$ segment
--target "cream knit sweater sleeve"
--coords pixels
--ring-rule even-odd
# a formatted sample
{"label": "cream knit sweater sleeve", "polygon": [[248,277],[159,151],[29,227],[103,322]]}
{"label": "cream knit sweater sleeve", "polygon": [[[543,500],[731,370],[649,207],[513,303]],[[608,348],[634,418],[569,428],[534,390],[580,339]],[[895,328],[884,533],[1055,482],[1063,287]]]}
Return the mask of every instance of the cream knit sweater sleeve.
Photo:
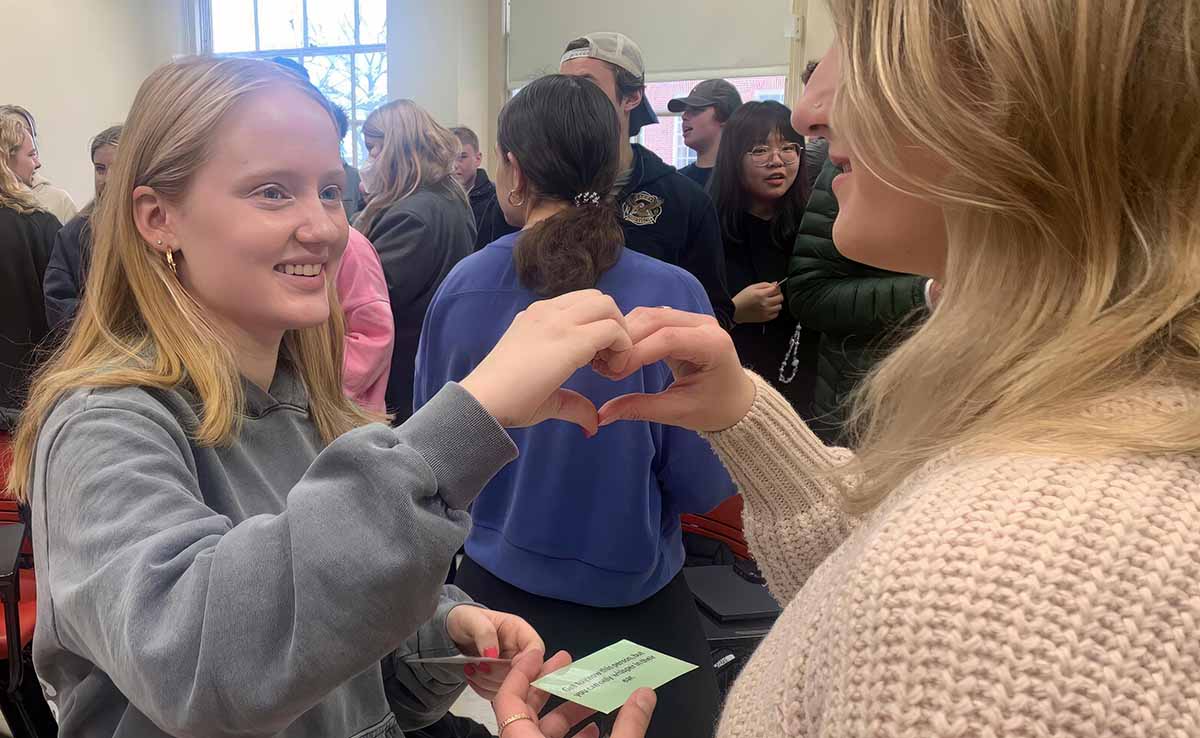
{"label": "cream knit sweater sleeve", "polygon": [[830,472],[853,456],[848,449],[827,447],[810,431],[788,402],[762,378],[750,372],[758,392],[749,413],[731,429],[706,435],[745,498],[744,524],[748,539],[776,600],[786,606],[819,564],[840,545],[856,524],[856,519],[841,510]]}

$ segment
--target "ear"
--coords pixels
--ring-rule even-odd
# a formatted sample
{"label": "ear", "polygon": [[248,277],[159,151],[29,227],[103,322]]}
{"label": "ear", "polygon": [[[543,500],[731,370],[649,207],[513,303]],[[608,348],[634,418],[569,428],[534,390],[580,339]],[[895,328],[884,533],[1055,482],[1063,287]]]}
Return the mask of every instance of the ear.
{"label": "ear", "polygon": [[140,186],[135,188],[132,194],[133,202],[133,214],[135,225],[143,239],[155,250],[164,253],[178,249],[177,240],[171,226],[166,202],[152,187]]}
{"label": "ear", "polygon": [[513,191],[520,193],[525,193],[527,183],[520,165],[514,153],[510,152],[504,156],[512,174]]}
{"label": "ear", "polygon": [[622,109],[625,114],[628,115],[642,103],[644,91],[638,91],[624,98],[622,102]]}

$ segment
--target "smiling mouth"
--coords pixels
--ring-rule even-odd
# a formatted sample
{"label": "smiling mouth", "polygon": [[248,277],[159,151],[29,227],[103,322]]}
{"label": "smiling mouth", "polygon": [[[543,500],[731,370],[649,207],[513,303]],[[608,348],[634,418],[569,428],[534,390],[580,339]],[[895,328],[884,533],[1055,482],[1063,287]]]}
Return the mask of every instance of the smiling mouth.
{"label": "smiling mouth", "polygon": [[682,132],[685,136],[686,135],[692,132],[693,128],[689,127],[684,127],[682,128]]}
{"label": "smiling mouth", "polygon": [[320,276],[323,272],[324,264],[281,264],[274,267],[275,271],[291,276],[315,277]]}

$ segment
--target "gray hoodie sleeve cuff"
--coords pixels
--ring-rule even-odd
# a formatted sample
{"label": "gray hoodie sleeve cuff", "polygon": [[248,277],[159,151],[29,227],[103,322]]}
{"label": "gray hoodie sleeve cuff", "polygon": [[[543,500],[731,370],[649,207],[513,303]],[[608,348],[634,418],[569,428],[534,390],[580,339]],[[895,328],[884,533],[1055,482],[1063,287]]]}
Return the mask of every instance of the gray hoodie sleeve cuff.
{"label": "gray hoodie sleeve cuff", "polygon": [[437,480],[441,497],[453,508],[465,509],[497,472],[517,457],[517,448],[503,427],[459,384],[452,382],[446,384],[433,398],[395,431],[401,441],[419,453],[430,466]]}

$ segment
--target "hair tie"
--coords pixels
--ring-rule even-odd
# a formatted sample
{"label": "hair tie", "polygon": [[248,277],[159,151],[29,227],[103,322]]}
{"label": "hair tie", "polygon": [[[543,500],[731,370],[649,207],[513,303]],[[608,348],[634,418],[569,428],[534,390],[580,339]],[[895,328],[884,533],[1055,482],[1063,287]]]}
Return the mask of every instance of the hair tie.
{"label": "hair tie", "polygon": [[595,192],[590,191],[577,194],[574,199],[575,207],[581,207],[587,205],[598,205],[601,199],[599,194]]}

